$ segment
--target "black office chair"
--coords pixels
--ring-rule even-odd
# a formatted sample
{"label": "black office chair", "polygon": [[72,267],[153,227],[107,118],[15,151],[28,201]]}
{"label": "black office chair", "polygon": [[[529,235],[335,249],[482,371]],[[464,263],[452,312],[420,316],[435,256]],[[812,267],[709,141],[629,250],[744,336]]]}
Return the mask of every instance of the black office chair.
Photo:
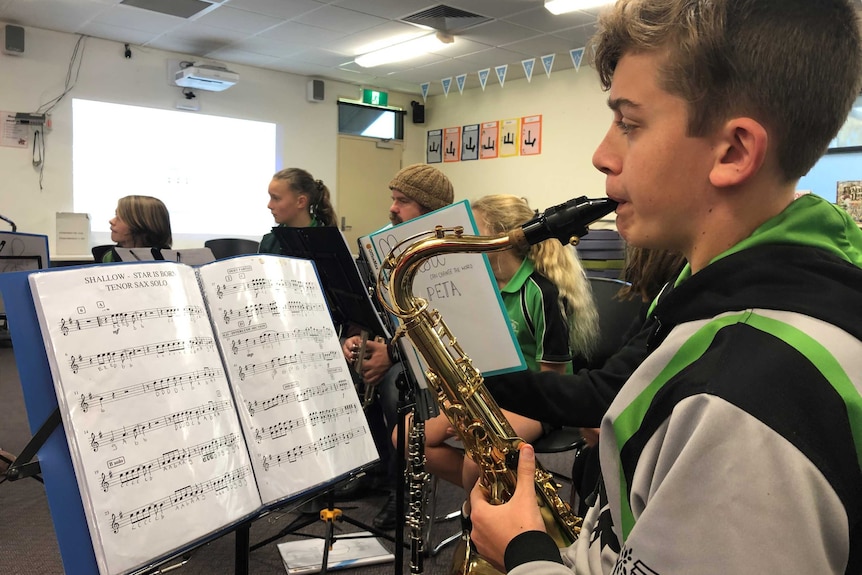
{"label": "black office chair", "polygon": [[204,246],[210,249],[213,255],[216,259],[220,259],[233,256],[257,253],[259,246],[259,242],[254,240],[235,238],[219,238],[205,241]]}
{"label": "black office chair", "polygon": [[600,333],[598,344],[594,352],[590,367],[595,368],[601,367],[607,359],[619,350],[625,342],[624,337],[628,332],[634,321],[639,316],[643,303],[636,297],[632,299],[621,299],[616,296],[627,283],[620,280],[603,277],[588,277],[598,312]]}
{"label": "black office chair", "polygon": [[112,250],[116,246],[113,244],[106,245],[100,245],[91,247],[91,252],[96,263],[101,263],[106,253]]}

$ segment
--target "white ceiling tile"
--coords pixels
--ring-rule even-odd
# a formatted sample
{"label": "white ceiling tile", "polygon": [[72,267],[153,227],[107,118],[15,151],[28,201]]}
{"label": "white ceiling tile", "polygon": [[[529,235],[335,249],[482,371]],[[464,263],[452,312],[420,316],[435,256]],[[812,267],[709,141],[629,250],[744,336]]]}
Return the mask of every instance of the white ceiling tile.
{"label": "white ceiling tile", "polygon": [[231,47],[241,50],[274,57],[280,59],[286,58],[307,48],[305,45],[298,43],[282,42],[275,40],[257,36],[234,43]]}
{"label": "white ceiling tile", "polygon": [[216,9],[196,19],[196,23],[219,28],[238,31],[253,34],[257,33],[282,23],[282,19],[277,18],[243,10],[236,9],[229,6],[221,6]]}
{"label": "white ceiling tile", "polygon": [[596,30],[595,25],[591,24],[586,26],[577,27],[566,30],[555,32],[553,36],[567,40],[571,44],[571,48],[575,48],[582,47],[587,45],[591,37],[595,34]]}
{"label": "white ceiling tile", "polygon": [[292,56],[296,60],[328,67],[336,67],[346,63],[352,61],[352,57],[322,49],[310,49],[298,53]]}
{"label": "white ceiling tile", "polygon": [[287,19],[291,19],[310,11],[315,10],[325,5],[325,2],[319,2],[311,0],[230,0],[230,6],[232,7],[246,10],[278,18]]}
{"label": "white ceiling tile", "polygon": [[259,36],[265,38],[270,38],[284,42],[307,44],[312,47],[320,47],[344,37],[344,33],[324,29],[290,21],[261,33]]}
{"label": "white ceiling tile", "polygon": [[584,12],[577,11],[559,15],[554,15],[547,10],[541,5],[537,7],[508,17],[502,18],[502,20],[543,32],[551,32],[591,23],[595,20],[594,16]]}
{"label": "white ceiling tile", "polygon": [[470,28],[464,35],[465,37],[488,45],[499,46],[510,43],[514,41],[522,40],[541,35],[537,31],[499,20],[496,20]]}
{"label": "white ceiling tile", "polygon": [[447,0],[440,3],[469,12],[493,18],[500,18],[510,16],[537,6],[537,0]]}
{"label": "white ceiling tile", "polygon": [[222,48],[206,54],[206,57],[225,62],[238,63],[262,68],[266,68],[280,60],[278,58],[231,48]]}
{"label": "white ceiling tile", "polygon": [[544,36],[543,37],[524,40],[505,45],[506,49],[521,53],[533,57],[540,57],[552,53],[568,53],[569,49],[580,47],[574,45],[569,41],[563,38],[559,38]]}
{"label": "white ceiling tile", "polygon": [[437,2],[426,0],[337,0],[331,3],[333,5],[384,18],[399,20],[444,2]]}
{"label": "white ceiling tile", "polygon": [[329,30],[350,34],[382,24],[387,20],[359,12],[333,6],[327,6],[305,14],[294,19],[296,22]]}
{"label": "white ceiling tile", "polygon": [[73,2],[67,2],[60,0],[41,0],[37,2],[26,0],[15,0],[5,7],[2,14],[3,18],[12,22],[33,25],[28,23],[35,21],[39,23],[39,27],[52,30],[75,32],[102,11],[106,9],[106,5],[86,0],[77,0]]}
{"label": "white ceiling tile", "polygon": [[408,35],[414,36],[428,33],[415,26],[399,22],[391,21],[372,28],[348,35],[331,42],[327,46],[330,50],[351,55],[357,55],[368,51],[371,45],[384,43],[391,43],[386,41]]}
{"label": "white ceiling tile", "polygon": [[[471,84],[478,69],[505,64],[511,66],[508,81],[524,73],[519,62],[526,57],[538,57],[555,52],[554,72],[573,67],[567,49],[584,45],[595,30],[594,18],[599,10],[556,16],[546,13],[540,0],[216,0],[214,6],[191,21],[116,3],[120,0],[0,0],[0,21],[70,33],[84,33],[95,37],[170,50],[191,57],[211,57],[226,63],[233,62],[387,89],[400,89],[419,94],[418,82],[438,79],[424,77],[428,74],[444,77],[467,73]],[[368,45],[419,29],[400,19],[440,4],[497,19],[462,31],[449,49],[408,61],[370,69],[361,68],[352,61],[356,54],[369,49]],[[539,62],[536,74],[542,73]]]}
{"label": "white ceiling tile", "polygon": [[99,22],[92,21],[80,28],[80,33],[90,36],[110,40],[137,45],[142,45],[156,38],[158,34],[141,30],[136,30],[115,25],[104,24]]}
{"label": "white ceiling tile", "polygon": [[117,5],[101,12],[93,21],[97,23],[110,26],[115,26],[161,34],[186,23],[184,19],[124,5]]}

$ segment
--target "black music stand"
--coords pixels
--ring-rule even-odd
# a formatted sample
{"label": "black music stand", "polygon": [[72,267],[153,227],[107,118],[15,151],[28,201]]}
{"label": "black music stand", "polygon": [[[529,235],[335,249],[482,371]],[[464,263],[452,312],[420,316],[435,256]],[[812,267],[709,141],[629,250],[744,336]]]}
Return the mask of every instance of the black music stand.
{"label": "black music stand", "polygon": [[[360,277],[356,264],[340,231],[334,227],[309,227],[305,228],[275,227],[273,231],[281,244],[284,255],[306,259],[314,261],[333,321],[338,325],[357,324],[370,333],[389,338],[389,333],[378,314]],[[275,535],[249,547],[250,552],[289,534],[308,536],[297,531],[319,520],[327,524],[321,568],[321,573],[326,573],[330,546],[338,539],[334,532],[336,522],[343,521],[375,535],[396,543],[396,565],[400,564],[402,544],[393,536],[376,528],[353,519],[334,506],[334,491],[338,482],[324,491],[328,505],[317,515],[310,514],[297,518]]]}

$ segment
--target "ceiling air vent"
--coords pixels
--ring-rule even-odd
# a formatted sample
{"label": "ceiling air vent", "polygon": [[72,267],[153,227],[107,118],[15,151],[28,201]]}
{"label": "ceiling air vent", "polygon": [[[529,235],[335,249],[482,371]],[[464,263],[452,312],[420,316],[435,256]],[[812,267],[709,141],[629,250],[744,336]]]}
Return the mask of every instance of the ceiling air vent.
{"label": "ceiling air vent", "polygon": [[184,18],[189,18],[213,6],[213,2],[207,2],[200,0],[121,0],[119,3],[123,5],[135,7],[173,16]]}
{"label": "ceiling air vent", "polygon": [[493,20],[491,18],[441,4],[401,19],[405,22],[422,26],[449,33],[457,33],[472,27]]}

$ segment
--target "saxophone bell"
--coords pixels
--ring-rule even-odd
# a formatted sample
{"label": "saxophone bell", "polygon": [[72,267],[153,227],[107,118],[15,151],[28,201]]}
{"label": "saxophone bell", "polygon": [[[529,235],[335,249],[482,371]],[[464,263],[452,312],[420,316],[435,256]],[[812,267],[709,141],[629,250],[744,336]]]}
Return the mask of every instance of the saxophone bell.
{"label": "saxophone bell", "polygon": [[576,245],[580,237],[588,233],[587,226],[615,210],[619,203],[608,198],[593,199],[582,196],[546,209],[542,214],[518,228],[509,232],[509,238],[513,245],[522,249],[550,238],[556,238],[562,243],[569,243]]}

